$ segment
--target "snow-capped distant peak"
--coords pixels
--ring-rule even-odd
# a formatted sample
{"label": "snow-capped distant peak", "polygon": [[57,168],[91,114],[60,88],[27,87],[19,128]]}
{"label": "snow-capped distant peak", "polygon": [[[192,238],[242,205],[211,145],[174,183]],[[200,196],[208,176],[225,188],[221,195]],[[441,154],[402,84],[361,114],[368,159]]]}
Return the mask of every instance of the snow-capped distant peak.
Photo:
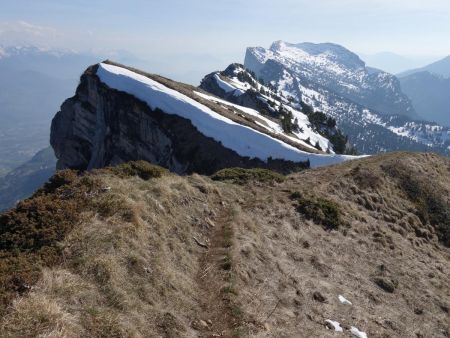
{"label": "snow-capped distant peak", "polygon": [[271,83],[279,92],[306,103],[314,109],[336,119],[338,125],[360,152],[376,152],[402,149],[428,151],[428,145],[435,150],[448,155],[450,147],[448,128],[437,128],[433,125],[428,126],[420,121],[411,101],[403,91],[397,77],[384,71],[368,67],[356,54],[341,46],[329,43],[316,44],[312,43],[303,43],[293,44],[276,40],[269,49],[258,47],[247,48],[244,65],[267,83]]}
{"label": "snow-capped distant peak", "polygon": [[308,42],[295,44],[289,43],[282,41],[276,41],[270,46],[269,51],[280,57],[289,59],[297,63],[303,63],[323,68],[326,67],[332,70],[338,68],[342,68],[340,73],[344,72],[346,68],[353,70],[363,69],[365,67],[365,63],[355,54],[344,47],[336,44],[328,43],[321,43],[317,44]]}

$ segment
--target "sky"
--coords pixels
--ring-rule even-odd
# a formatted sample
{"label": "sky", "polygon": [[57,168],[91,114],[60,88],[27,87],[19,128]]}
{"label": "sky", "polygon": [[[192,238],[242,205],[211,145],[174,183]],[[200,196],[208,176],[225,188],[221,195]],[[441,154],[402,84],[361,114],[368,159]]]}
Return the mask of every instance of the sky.
{"label": "sky", "polygon": [[147,70],[190,82],[198,82],[199,76],[225,67],[232,62],[243,62],[246,47],[253,46],[269,47],[273,41],[280,40],[291,42],[334,42],[342,45],[369,59],[378,55],[384,60],[390,55],[396,58],[397,66],[392,63],[386,67],[411,67],[450,55],[450,0],[442,0],[241,0],[119,0],[0,0],[0,45],[34,45],[100,53],[115,51],[132,55],[146,63]]}

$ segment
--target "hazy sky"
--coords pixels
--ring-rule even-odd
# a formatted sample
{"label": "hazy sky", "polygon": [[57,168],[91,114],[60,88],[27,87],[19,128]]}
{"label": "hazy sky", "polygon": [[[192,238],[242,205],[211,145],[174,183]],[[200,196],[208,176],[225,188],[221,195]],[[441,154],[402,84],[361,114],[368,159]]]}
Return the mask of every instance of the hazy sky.
{"label": "hazy sky", "polygon": [[268,46],[275,40],[294,42],[310,41],[339,43],[356,52],[366,54],[388,51],[403,55],[413,59],[442,57],[450,54],[450,0],[272,0],[162,0],[158,1],[148,0],[0,0],[0,44],[32,44],[81,50],[125,50],[148,62],[154,72],[160,72],[186,78],[221,68],[234,61],[243,62],[246,46]]}

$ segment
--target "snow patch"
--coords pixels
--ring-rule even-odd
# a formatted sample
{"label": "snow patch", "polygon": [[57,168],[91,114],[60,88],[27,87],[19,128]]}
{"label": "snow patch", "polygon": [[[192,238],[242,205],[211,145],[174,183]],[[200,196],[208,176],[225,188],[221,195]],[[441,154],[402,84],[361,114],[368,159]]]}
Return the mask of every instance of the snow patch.
{"label": "snow patch", "polygon": [[350,332],[355,336],[359,338],[368,338],[367,334],[366,333],[359,330],[355,327],[352,326]]}
{"label": "snow patch", "polygon": [[[232,103],[216,97],[198,92],[195,91],[194,93],[199,96],[207,100],[214,102],[223,104],[228,106],[233,107],[245,113],[256,117],[261,120],[265,122],[265,124],[255,120],[255,123],[276,134],[283,134],[284,136],[292,141],[300,144],[315,151],[316,149],[311,145],[302,140],[301,138],[305,139],[310,138],[311,142],[315,142],[318,141],[321,146],[325,144],[328,146],[329,141],[325,138],[312,132],[309,127],[306,126],[306,123],[299,124],[303,129],[305,133],[296,133],[295,135],[300,138],[293,137],[285,134],[280,124],[273,121],[267,118],[254,109],[249,108]],[[303,115],[302,113],[296,112],[298,113]],[[295,113],[293,117],[296,117]],[[306,120],[308,118],[305,116]]]}
{"label": "snow patch", "polygon": [[341,326],[339,322],[327,319],[328,320],[324,321],[332,325],[336,333],[337,332],[343,332],[343,328]]}
{"label": "snow patch", "polygon": [[227,93],[231,92],[235,90],[236,89],[225,81],[222,80],[218,74],[215,74],[215,79],[220,88],[226,92]]}
{"label": "snow patch", "polygon": [[341,303],[345,305],[351,305],[353,304],[344,297],[345,296],[339,295],[338,298]]}
{"label": "snow patch", "polygon": [[[299,131],[293,133],[295,136],[285,134],[280,125],[264,117],[257,111],[251,109],[252,112],[244,111],[250,114],[265,119],[268,124],[272,127],[272,131],[278,134],[284,134],[285,137],[310,149],[316,151],[314,145],[318,144],[322,150],[327,151],[334,155],[333,146],[329,140],[313,130],[309,120],[306,115],[290,106],[291,103],[284,97],[279,97],[280,100],[261,94],[260,100],[266,103],[269,101],[273,102],[275,108],[271,108],[269,104],[269,109],[277,110],[281,105],[292,113],[294,119],[297,119]],[[227,78],[227,81],[224,81],[217,72],[214,77],[219,87],[227,92],[237,96],[244,94],[247,90],[253,88],[249,83],[240,81],[237,77]],[[260,91],[261,87],[266,93],[270,93],[278,95],[269,88],[258,83],[256,89]],[[286,83],[292,85],[294,80],[285,70]],[[223,104],[232,105],[243,111],[247,108],[232,104],[227,101],[222,101]],[[207,98],[204,94],[196,92],[196,94],[208,99],[218,101],[211,97]],[[237,74],[241,71],[246,71],[242,68],[234,69],[234,74]],[[292,96],[289,91],[284,91],[283,95]],[[258,82],[249,74],[256,83]]]}

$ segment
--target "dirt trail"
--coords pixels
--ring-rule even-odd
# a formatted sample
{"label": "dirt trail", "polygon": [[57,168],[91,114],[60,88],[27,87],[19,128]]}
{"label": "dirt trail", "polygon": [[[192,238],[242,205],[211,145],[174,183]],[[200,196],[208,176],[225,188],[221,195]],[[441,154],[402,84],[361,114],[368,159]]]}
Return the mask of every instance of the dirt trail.
{"label": "dirt trail", "polygon": [[207,249],[200,259],[200,267],[197,278],[199,296],[202,312],[198,314],[198,322],[194,324],[200,332],[199,337],[231,337],[236,336],[239,325],[239,320],[237,310],[233,307],[232,296],[233,298],[232,271],[233,267],[231,255],[232,241],[232,230],[233,214],[229,206],[224,206],[214,221],[215,225],[210,231],[210,236]]}

